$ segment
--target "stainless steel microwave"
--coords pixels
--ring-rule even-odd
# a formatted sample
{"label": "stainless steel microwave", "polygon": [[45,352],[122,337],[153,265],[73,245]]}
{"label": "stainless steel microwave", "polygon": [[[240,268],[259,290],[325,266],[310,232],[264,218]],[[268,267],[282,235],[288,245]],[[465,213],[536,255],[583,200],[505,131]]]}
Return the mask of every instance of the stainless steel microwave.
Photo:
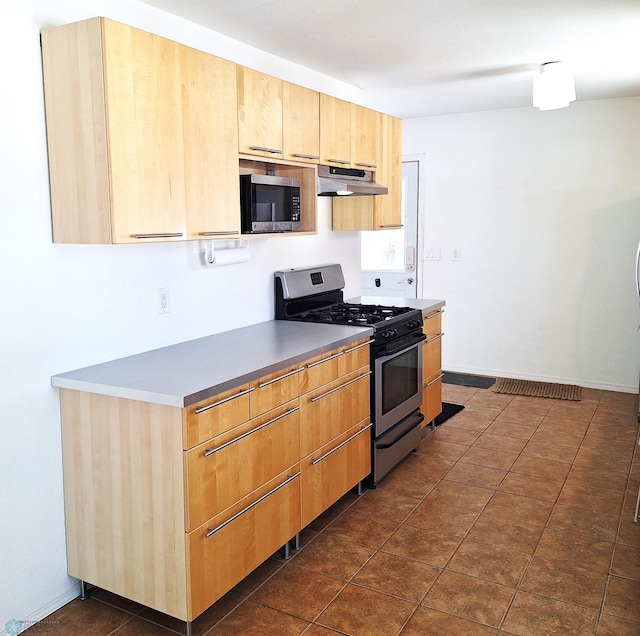
{"label": "stainless steel microwave", "polygon": [[243,233],[269,233],[301,230],[300,201],[300,180],[292,178],[271,175],[253,174],[240,175],[240,202]]}

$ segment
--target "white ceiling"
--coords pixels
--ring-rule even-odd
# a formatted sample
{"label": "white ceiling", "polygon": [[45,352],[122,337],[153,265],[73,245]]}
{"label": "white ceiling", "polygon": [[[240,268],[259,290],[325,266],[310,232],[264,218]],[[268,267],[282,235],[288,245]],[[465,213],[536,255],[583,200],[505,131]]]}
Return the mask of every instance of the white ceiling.
{"label": "white ceiling", "polygon": [[640,0],[143,0],[144,2],[242,42],[359,87],[367,106],[404,118],[517,107],[531,106],[532,76],[542,62],[563,61],[571,65],[575,73],[577,101],[640,95]]}

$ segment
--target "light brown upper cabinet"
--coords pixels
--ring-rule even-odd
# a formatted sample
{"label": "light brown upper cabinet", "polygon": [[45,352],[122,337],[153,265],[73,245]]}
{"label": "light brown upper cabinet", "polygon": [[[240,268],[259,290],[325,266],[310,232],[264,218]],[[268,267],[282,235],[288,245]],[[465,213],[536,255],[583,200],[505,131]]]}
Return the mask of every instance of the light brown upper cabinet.
{"label": "light brown upper cabinet", "polygon": [[320,164],[349,168],[355,168],[375,171],[377,164],[377,128],[376,111],[329,96],[320,94]]}
{"label": "light brown upper cabinet", "polygon": [[[104,18],[95,18],[68,25],[46,29],[41,32],[54,241],[62,243],[125,243],[184,240],[193,235],[221,230],[233,236],[240,224],[217,216],[222,212],[229,214],[228,199],[220,202],[219,194],[230,189],[238,217],[237,163],[232,145],[212,148],[237,132],[236,111],[227,103],[235,96],[234,65],[173,42]],[[198,218],[187,216],[187,209],[198,210]],[[208,94],[214,85],[219,95]],[[227,108],[223,116],[216,111]],[[229,178],[233,167],[233,183]]]}
{"label": "light brown upper cabinet", "polygon": [[[377,171],[378,164],[377,127],[377,112],[355,104],[351,104],[351,148],[350,159],[352,168]],[[376,180],[383,185],[387,184],[376,175]]]}
{"label": "light brown upper cabinet", "polygon": [[283,81],[283,136],[284,158],[301,162],[318,163],[320,156],[320,97],[319,92]]}
{"label": "light brown upper cabinet", "polygon": [[239,130],[238,135],[238,148],[240,153],[275,158],[283,158],[283,84],[282,80],[242,66],[237,66],[237,102]]}
{"label": "light brown upper cabinet", "polygon": [[333,200],[333,229],[348,231],[392,229],[402,227],[402,159],[401,154],[402,132],[402,120],[382,113],[375,113],[377,131],[376,138],[375,181],[388,187],[388,195],[336,197]]}
{"label": "light brown upper cabinet", "polygon": [[323,94],[320,94],[320,164],[344,167],[350,167],[351,159],[351,103]]}

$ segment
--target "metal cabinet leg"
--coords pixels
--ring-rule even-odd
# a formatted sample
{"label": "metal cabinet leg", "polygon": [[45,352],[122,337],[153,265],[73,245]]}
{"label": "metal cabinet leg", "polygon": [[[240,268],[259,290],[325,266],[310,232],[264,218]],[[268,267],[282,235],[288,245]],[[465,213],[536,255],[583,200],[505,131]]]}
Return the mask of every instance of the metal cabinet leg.
{"label": "metal cabinet leg", "polygon": [[191,621],[187,621],[185,624],[185,635],[188,636],[192,636],[192,623]]}
{"label": "metal cabinet leg", "polygon": [[88,589],[86,581],[80,580],[80,599],[84,601],[85,600],[87,600],[88,596]]}

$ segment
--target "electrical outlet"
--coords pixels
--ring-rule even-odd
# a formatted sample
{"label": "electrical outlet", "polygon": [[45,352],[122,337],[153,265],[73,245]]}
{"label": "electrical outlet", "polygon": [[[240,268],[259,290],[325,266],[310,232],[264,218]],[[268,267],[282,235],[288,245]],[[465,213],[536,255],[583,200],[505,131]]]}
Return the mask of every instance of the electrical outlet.
{"label": "electrical outlet", "polygon": [[169,287],[163,288],[158,288],[157,292],[158,310],[158,314],[165,314],[170,312],[170,306]]}
{"label": "electrical outlet", "polygon": [[451,255],[451,260],[456,261],[460,261],[461,259],[461,251],[459,247],[454,247],[456,248],[452,248]]}

